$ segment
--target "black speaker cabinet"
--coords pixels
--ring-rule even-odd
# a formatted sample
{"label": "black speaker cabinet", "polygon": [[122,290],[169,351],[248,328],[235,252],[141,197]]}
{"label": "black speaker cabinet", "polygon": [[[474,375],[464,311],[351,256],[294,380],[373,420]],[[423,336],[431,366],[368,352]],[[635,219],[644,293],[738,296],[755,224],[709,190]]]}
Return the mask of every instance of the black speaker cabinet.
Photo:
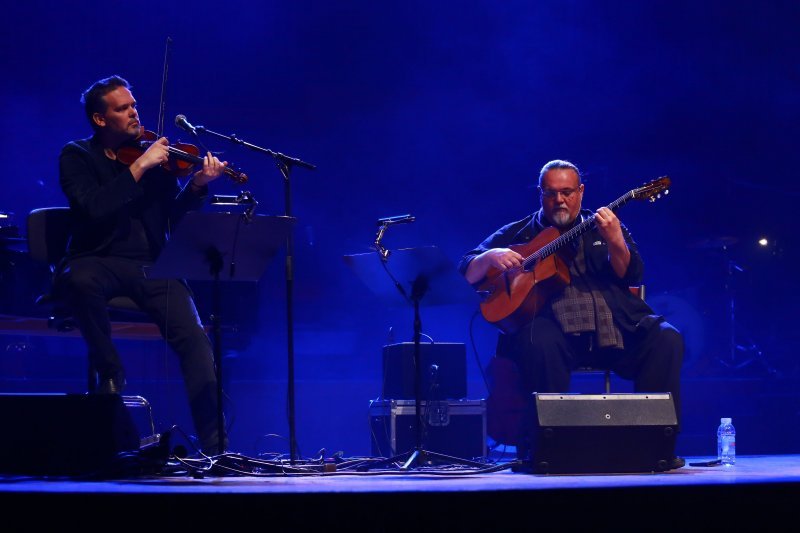
{"label": "black speaker cabinet", "polygon": [[[422,400],[441,400],[466,398],[467,392],[466,365],[466,349],[464,343],[420,343],[420,358],[421,366],[420,395]],[[388,345],[383,347],[383,399],[415,400],[414,384],[415,380],[414,351],[415,344],[407,342]]]}
{"label": "black speaker cabinet", "polygon": [[139,449],[139,432],[120,395],[54,394],[0,394],[0,413],[3,429],[0,445],[0,473],[31,475],[66,476],[86,475],[100,472],[109,466],[119,452]]}
{"label": "black speaker cabinet", "polygon": [[677,426],[676,411],[670,393],[585,395],[581,394],[556,394],[534,393],[531,397],[522,438],[517,450],[519,459],[523,461],[525,471],[542,474],[619,473],[668,471],[675,449]]}

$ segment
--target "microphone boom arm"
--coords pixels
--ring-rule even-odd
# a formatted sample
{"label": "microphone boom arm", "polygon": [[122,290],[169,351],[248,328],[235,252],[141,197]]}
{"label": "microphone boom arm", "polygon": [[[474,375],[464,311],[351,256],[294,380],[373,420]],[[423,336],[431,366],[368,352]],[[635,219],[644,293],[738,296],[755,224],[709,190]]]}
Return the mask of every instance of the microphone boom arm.
{"label": "microphone boom arm", "polygon": [[[227,135],[212,131],[201,125],[194,126],[190,125],[183,114],[176,117],[176,125],[191,132],[196,136],[200,133],[207,133],[227,140],[255,151],[261,152],[271,156],[277,160],[280,164],[287,166],[294,165],[311,170],[316,169],[316,166],[296,158],[255,145],[238,138],[235,134]],[[177,123],[181,116],[183,125]],[[187,129],[184,125],[190,127],[191,130]]]}
{"label": "microphone boom arm", "polygon": [[382,244],[381,241],[387,228],[388,228],[388,224],[380,224],[373,246],[376,250],[383,261],[385,262],[388,258],[390,251],[385,248]]}

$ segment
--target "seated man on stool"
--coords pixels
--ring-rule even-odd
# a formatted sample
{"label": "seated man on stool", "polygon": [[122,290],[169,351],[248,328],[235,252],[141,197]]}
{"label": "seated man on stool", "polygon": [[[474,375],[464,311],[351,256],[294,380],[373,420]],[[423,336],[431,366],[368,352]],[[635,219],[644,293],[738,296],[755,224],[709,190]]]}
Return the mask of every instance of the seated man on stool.
{"label": "seated man on stool", "polygon": [[208,183],[221,175],[227,165],[208,152],[201,166],[182,188],[175,176],[163,167],[170,157],[167,139],[162,137],[145,148],[135,160],[126,164],[117,157],[118,149],[139,139],[144,130],[139,120],[137,105],[127,81],[117,75],[94,82],[82,95],[87,118],[95,133],[92,137],[67,143],[60,154],[60,184],[69,203],[74,228],[67,254],[56,279],[55,289],[68,303],[88,348],[90,361],[100,377],[95,393],[120,394],[126,384],[125,373],[118,353],[111,339],[111,326],[106,302],[114,296],[128,296],[151,317],[179,359],[194,424],[203,452],[213,454],[226,447],[226,436],[218,434],[217,386],[212,347],[199,318],[190,290],[184,281],[147,279],[144,270],[153,264],[166,243],[168,233],[188,210],[200,208],[208,192]]}
{"label": "seated man on stool", "polygon": [[[528,393],[569,392],[571,371],[580,366],[601,366],[610,368],[623,378],[633,380],[636,392],[671,392],[680,426],[680,375],[684,347],[682,335],[629,290],[630,286],[640,285],[643,277],[643,262],[637,246],[627,229],[610,209],[601,206],[595,214],[594,226],[567,246],[572,254],[569,264],[570,283],[550,296],[546,304],[524,325],[512,333],[499,333],[496,356],[512,358],[520,369],[524,389]],[[584,187],[578,167],[568,161],[554,160],[544,164],[539,176],[540,209],[520,220],[503,226],[460,260],[458,269],[472,285],[479,288],[490,271],[501,272],[520,266],[525,258],[508,247],[529,242],[545,229],[553,226],[562,234],[592,215],[591,211],[582,208]],[[671,468],[681,468],[685,463],[682,458],[674,457]]]}

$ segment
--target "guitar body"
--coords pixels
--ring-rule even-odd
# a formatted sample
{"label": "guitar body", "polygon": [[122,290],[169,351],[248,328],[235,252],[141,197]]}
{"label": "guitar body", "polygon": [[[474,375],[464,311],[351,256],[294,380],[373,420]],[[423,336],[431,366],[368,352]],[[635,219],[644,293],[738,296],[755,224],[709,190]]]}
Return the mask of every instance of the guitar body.
{"label": "guitar body", "polygon": [[[520,268],[504,271],[492,268],[487,272],[486,281],[478,287],[478,291],[485,296],[480,306],[483,317],[505,333],[513,333],[530,321],[542,308],[552,295],[563,289],[570,281],[568,266],[562,257],[555,253],[547,256],[539,261],[528,271]],[[550,227],[542,231],[530,242],[508,247],[524,257],[528,257],[560,236],[556,228]]]}

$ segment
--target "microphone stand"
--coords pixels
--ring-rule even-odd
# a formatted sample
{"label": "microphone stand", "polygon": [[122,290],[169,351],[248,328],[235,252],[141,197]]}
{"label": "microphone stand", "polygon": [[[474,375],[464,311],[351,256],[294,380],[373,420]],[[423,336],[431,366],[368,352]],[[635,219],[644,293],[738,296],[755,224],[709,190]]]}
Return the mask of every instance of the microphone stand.
{"label": "microphone stand", "polygon": [[[287,235],[285,272],[287,311],[287,340],[288,362],[287,408],[289,421],[289,436],[290,464],[294,465],[297,459],[297,451],[295,417],[294,339],[293,308],[293,231]],[[285,216],[291,218],[291,182],[290,178],[292,166],[297,166],[311,170],[316,170],[316,166],[296,158],[255,145],[238,138],[235,134],[227,135],[218,133],[199,125],[194,128],[197,133],[205,133],[219,137],[257,152],[272,156],[283,178],[284,186]]]}
{"label": "microphone stand", "polygon": [[216,136],[247,148],[273,157],[276,161],[276,163],[287,181],[291,165],[294,165],[311,170],[317,169],[315,165],[302,161],[302,160],[249,143],[239,138],[235,134],[227,135],[221,134],[208,129],[201,125],[195,126],[196,134],[205,133]]}

